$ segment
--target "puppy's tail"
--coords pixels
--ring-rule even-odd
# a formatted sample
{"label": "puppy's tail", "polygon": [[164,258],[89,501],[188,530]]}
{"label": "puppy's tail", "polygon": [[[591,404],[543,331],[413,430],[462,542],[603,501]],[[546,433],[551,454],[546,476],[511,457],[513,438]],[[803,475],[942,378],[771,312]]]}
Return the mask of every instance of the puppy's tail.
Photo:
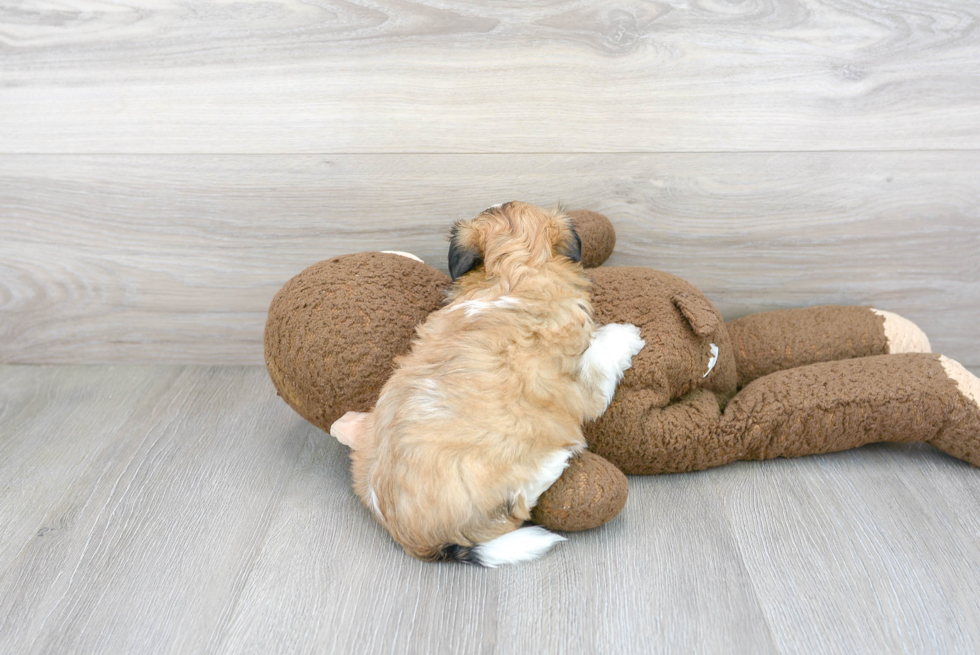
{"label": "puppy's tail", "polygon": [[445,561],[460,561],[473,563],[490,568],[532,560],[542,556],[556,543],[566,541],[564,537],[554,534],[539,526],[533,526],[512,531],[485,543],[467,547],[455,544],[443,546],[435,559]]}

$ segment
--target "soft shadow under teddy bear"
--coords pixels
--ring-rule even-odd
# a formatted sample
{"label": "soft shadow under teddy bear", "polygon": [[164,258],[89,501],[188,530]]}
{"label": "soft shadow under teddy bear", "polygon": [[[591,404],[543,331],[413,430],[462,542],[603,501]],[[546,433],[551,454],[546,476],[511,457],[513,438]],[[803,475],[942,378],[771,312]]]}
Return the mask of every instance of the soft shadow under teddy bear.
{"label": "soft shadow under teddy bear", "polygon": [[[980,381],[957,362],[930,352],[928,339],[913,323],[895,314],[866,307],[824,306],[753,314],[727,323],[699,290],[676,276],[642,267],[604,267],[590,270],[596,324],[631,323],[639,327],[647,345],[634,359],[605,415],[583,427],[590,450],[573,459],[559,480],[540,498],[532,519],[551,529],[574,531],[599,526],[619,514],[627,498],[626,474],[652,474],[700,470],[734,461],[828,453],[876,442],[926,442],[975,466],[980,466]],[[407,253],[374,252],[340,256],[311,266],[286,283],[271,303],[265,334],[265,362],[279,394],[305,418],[325,431],[347,411],[369,411],[392,369],[394,358],[407,351],[416,326],[440,306],[450,279]],[[583,245],[582,266],[597,267],[609,257],[615,244],[615,232],[606,217],[586,210],[572,213]]]}

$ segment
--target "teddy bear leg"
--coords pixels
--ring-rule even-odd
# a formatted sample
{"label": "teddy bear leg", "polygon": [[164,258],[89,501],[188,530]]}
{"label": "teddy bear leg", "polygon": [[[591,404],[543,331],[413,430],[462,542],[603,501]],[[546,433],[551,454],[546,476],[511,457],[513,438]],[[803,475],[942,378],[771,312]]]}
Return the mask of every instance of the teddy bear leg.
{"label": "teddy bear leg", "polygon": [[705,469],[738,459],[739,453],[719,438],[718,429],[720,414],[719,401],[711,391],[698,390],[665,407],[660,406],[657,394],[650,389],[621,388],[606,413],[594,423],[588,423],[582,427],[590,450],[606,458],[626,474],[660,474]]}
{"label": "teddy bear leg", "polygon": [[940,356],[939,361],[951,385],[955,386],[957,397],[952,404],[953,406],[943,430],[934,438],[929,443],[951,455],[970,463],[974,466],[980,466],[980,380],[956,361]]}
{"label": "teddy bear leg", "polygon": [[628,483],[624,474],[607,460],[589,451],[583,451],[572,458],[558,480],[541,495],[530,516],[534,522],[551,530],[570,531],[580,531],[597,527],[609,521],[619,514],[625,506],[628,494]]}
{"label": "teddy bear leg", "polygon": [[720,432],[730,441],[741,444],[746,459],[763,459],[799,456],[839,451],[875,442],[929,442],[958,457],[977,464],[980,453],[980,410],[976,402],[978,383],[973,376],[960,367],[945,363],[937,354],[909,353],[820,363],[777,372],[756,380],[735,396],[726,408]]}
{"label": "teddy bear leg", "polygon": [[868,307],[846,306],[822,306],[757,313],[726,323],[735,355],[740,388],[748,385],[751,381],[774,372],[815,363],[878,355],[915,352],[931,352],[928,338],[914,323],[896,314]]}

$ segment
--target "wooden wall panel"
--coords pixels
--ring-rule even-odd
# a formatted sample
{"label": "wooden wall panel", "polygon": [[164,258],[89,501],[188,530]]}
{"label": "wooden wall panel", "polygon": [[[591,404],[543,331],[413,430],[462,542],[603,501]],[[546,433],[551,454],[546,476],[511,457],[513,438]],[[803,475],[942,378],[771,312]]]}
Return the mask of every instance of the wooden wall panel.
{"label": "wooden wall panel", "polygon": [[273,0],[259,4],[162,0],[124,0],[118,3],[19,4],[0,13],[0,153],[305,153],[761,151],[948,149],[980,148],[980,31],[980,8],[974,0],[773,0],[557,1],[545,3],[482,3],[469,0],[330,0],[314,3]]}
{"label": "wooden wall panel", "polygon": [[971,329],[978,319],[978,158],[980,143],[980,7],[972,0],[742,0],[475,3],[470,0],[271,2],[125,0],[119,3],[23,3],[0,9],[0,362],[257,362],[265,307],[278,286],[306,265],[342,252],[392,247],[410,249],[441,266],[446,225],[489,204],[513,198],[589,207],[609,213],[621,235],[614,263],[655,265],[700,283],[728,317],[768,308],[831,302],[873,303],[907,314],[928,329],[939,348],[969,364],[980,364]]}
{"label": "wooden wall panel", "polygon": [[444,270],[447,228],[453,220],[474,215],[487,205],[513,199],[591,208],[606,213],[616,225],[620,242],[610,264],[651,266],[677,274],[700,286],[728,318],[759,310],[827,303],[871,304],[907,315],[929,332],[935,348],[968,365],[980,365],[975,329],[980,313],[980,152],[891,152],[887,153],[826,153],[494,155],[37,156],[9,155],[0,158],[0,361],[20,363],[109,362],[252,364],[262,362],[261,337],[268,302],[285,280],[314,262],[343,253],[396,248],[412,251]]}

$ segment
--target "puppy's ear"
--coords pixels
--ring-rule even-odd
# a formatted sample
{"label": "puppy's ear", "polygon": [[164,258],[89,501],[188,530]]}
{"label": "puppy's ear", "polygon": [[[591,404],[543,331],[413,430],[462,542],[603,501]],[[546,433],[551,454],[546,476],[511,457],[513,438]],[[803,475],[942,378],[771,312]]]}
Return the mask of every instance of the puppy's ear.
{"label": "puppy's ear", "polygon": [[574,226],[569,224],[570,236],[561,247],[558,248],[558,254],[565,256],[577,263],[581,263],[582,253],[582,242]]}
{"label": "puppy's ear", "polygon": [[483,263],[482,253],[474,242],[472,231],[468,226],[462,223],[456,223],[452,228],[450,234],[450,243],[448,259],[449,272],[453,281]]}

